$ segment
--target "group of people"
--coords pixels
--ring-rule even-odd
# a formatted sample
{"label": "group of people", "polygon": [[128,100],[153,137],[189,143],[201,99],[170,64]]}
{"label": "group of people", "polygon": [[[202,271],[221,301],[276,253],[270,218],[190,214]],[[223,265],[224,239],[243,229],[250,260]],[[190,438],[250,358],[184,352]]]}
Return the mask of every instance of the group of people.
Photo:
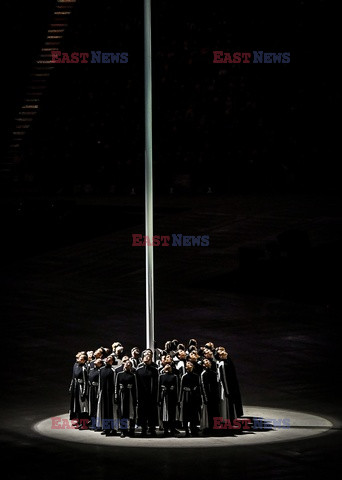
{"label": "group of people", "polygon": [[155,436],[157,426],[164,436],[179,436],[179,429],[184,429],[186,436],[197,436],[200,431],[206,436],[214,433],[214,418],[219,417],[232,421],[243,416],[243,410],[238,380],[233,362],[225,348],[221,346],[215,348],[213,342],[198,347],[196,339],[190,339],[187,346],[175,340],[165,342],[165,349],[145,349],[142,353],[138,347],[132,348],[129,356],[125,354],[123,345],[119,342],[114,342],[111,350],[102,346],[94,351],[82,351],[77,353],[70,388],[71,397],[70,412],[70,420],[76,420],[76,428],[90,428],[109,436],[120,433],[122,437],[135,435],[136,426],[141,427],[141,436]]}

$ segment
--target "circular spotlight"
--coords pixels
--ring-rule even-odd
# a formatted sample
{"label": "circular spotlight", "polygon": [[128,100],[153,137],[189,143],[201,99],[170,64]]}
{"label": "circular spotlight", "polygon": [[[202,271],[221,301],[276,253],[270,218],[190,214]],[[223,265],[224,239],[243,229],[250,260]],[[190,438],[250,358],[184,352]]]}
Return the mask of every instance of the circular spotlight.
{"label": "circular spotlight", "polygon": [[[100,445],[114,447],[178,448],[221,447],[250,446],[256,444],[294,441],[325,433],[334,426],[331,422],[322,417],[297,411],[254,406],[246,406],[244,418],[251,418],[251,428],[240,433],[221,437],[184,437],[182,432],[180,438],[168,437],[139,438],[139,431],[134,438],[108,437],[101,435],[97,432],[86,430],[81,431],[73,428],[53,428],[53,418],[47,418],[35,424],[32,428],[40,434],[49,438],[65,442],[74,442],[82,444]],[[66,425],[68,425],[68,414],[62,414],[57,416],[60,418],[59,425],[63,425],[63,418]]]}

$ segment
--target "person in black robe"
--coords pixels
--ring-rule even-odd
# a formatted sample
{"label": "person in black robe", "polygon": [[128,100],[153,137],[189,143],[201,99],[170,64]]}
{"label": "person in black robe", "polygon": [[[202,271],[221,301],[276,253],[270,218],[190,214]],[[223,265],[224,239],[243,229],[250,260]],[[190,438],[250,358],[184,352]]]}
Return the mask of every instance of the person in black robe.
{"label": "person in black robe", "polygon": [[133,437],[135,433],[137,398],[137,382],[135,373],[132,370],[132,364],[130,360],[127,360],[123,365],[123,370],[116,375],[116,384],[115,393],[116,391],[115,401],[118,406],[118,417],[120,420],[120,425],[121,437],[125,437],[129,428],[128,435]]}
{"label": "person in black robe", "polygon": [[219,417],[219,386],[216,372],[212,370],[210,360],[204,358],[203,363],[204,369],[200,377],[201,393],[202,397],[201,418],[201,429],[204,434],[209,434],[213,433],[214,417]]}
{"label": "person in black robe", "polygon": [[156,426],[158,423],[158,407],[157,403],[158,385],[158,371],[152,364],[152,356],[148,350],[145,350],[143,357],[143,363],[137,368],[136,372],[138,391],[138,425],[140,425],[142,430],[142,436],[146,436],[148,430],[151,435],[156,435]]}
{"label": "person in black robe", "polygon": [[96,418],[97,412],[98,396],[99,376],[101,367],[103,367],[103,360],[98,358],[94,362],[94,368],[89,369],[88,380],[89,392],[88,396],[89,406],[89,414],[91,419],[93,423],[90,429],[94,429],[96,422],[93,421],[94,418]]}
{"label": "person in black robe", "polygon": [[190,435],[189,430],[189,422],[192,435],[197,436],[198,434],[199,415],[201,403],[200,384],[199,376],[193,372],[194,365],[189,360],[186,364],[186,373],[182,376],[181,380],[179,401],[180,405],[180,418],[183,423],[183,427],[185,430],[186,437]]}
{"label": "person in black robe", "polygon": [[108,356],[105,360],[105,366],[100,369],[99,376],[98,396],[97,413],[96,425],[97,429],[102,429],[104,434],[107,436],[116,435],[116,431],[114,423],[114,395],[115,391],[114,378],[114,372],[112,368],[113,358],[112,356]]}
{"label": "person in black robe", "polygon": [[[129,358],[127,355],[122,357],[121,363],[118,367],[118,363],[116,358],[113,354],[109,355],[113,358],[112,370],[114,371],[114,381],[115,389],[116,389],[116,380],[118,373],[122,372],[124,369],[124,365]],[[118,411],[118,407],[117,402],[114,402],[114,421],[116,425],[119,425],[120,421]],[[115,391],[115,398],[117,398],[117,394],[116,390]]]}
{"label": "person in black robe", "polygon": [[88,376],[86,364],[87,360],[87,354],[81,354],[76,356],[76,362],[73,367],[73,373],[69,391],[70,395],[71,394],[69,414],[70,420],[78,419],[78,426],[81,428],[86,424],[79,421],[81,419],[89,419],[89,409],[87,397],[88,387]]}
{"label": "person in black robe", "polygon": [[219,353],[220,362],[218,362],[217,371],[219,381],[220,399],[220,416],[226,419],[234,420],[236,418],[240,418],[243,414],[243,410],[239,385],[234,364],[226,351],[220,348]]}
{"label": "person in black robe", "polygon": [[158,396],[158,404],[160,408],[160,419],[163,425],[164,435],[166,437],[169,433],[173,436],[176,436],[176,411],[178,407],[179,381],[177,375],[172,372],[172,368],[170,364],[166,364],[163,369],[159,377]]}

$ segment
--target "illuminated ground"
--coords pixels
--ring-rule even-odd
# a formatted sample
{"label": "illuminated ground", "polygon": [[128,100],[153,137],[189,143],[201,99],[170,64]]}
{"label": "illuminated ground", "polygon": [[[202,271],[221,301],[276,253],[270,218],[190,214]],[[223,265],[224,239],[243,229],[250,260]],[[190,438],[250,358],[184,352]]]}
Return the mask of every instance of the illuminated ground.
{"label": "illuminated ground", "polygon": [[[71,429],[60,429],[52,428],[52,419],[48,418],[34,425],[34,430],[40,434],[58,441],[71,442],[120,448],[134,447],[157,448],[200,448],[206,447],[210,448],[240,446],[248,446],[267,443],[280,442],[288,442],[326,433],[333,428],[333,423],[321,417],[283,409],[277,409],[246,406],[245,411],[246,418],[258,418],[262,423],[264,427],[254,431],[248,430],[238,434],[218,438],[214,437],[207,437],[185,438],[183,431],[178,438],[163,438],[158,431],[157,438],[139,438],[140,433],[138,430],[135,438],[127,438],[123,439],[118,436],[110,437],[103,436],[97,432]],[[273,422],[279,420],[281,426],[285,418],[291,425],[287,428],[271,426],[269,419],[274,419]],[[58,425],[62,425],[64,420],[68,420],[69,416],[66,414],[58,415]],[[268,419],[266,423],[263,419]]]}

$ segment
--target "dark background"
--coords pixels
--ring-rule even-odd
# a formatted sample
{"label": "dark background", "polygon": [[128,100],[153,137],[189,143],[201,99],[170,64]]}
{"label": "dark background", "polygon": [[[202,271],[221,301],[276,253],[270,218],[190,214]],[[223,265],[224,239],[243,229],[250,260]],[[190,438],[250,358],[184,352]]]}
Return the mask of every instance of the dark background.
{"label": "dark background", "polygon": [[[11,147],[27,95],[37,84],[34,76],[56,3],[48,0],[33,2],[4,2],[3,96],[4,140],[1,145],[0,206],[2,231],[1,280],[3,348],[2,447],[11,466],[10,478],[56,477],[103,478],[109,475],[183,477],[194,474],[194,457],[205,474],[243,478],[305,478],[316,473],[336,473],[340,444],[339,352],[341,245],[341,215],[339,161],[339,138],[338,15],[323,1],[258,2],[212,2],[207,5],[192,1],[152,1],[155,232],[159,234],[210,235],[210,247],[155,249],[156,306],[156,339],[160,346],[169,338],[209,340],[227,347],[235,360],[245,404],[299,410],[321,415],[334,421],[334,432],[309,440],[244,449],[154,452],[143,449],[128,452],[53,443],[30,430],[35,422],[68,410],[67,390],[75,352],[122,340],[128,352],[134,344],[144,347],[145,286],[144,281],[144,250],[131,247],[131,233],[144,233],[144,150],[143,1],[78,1],[73,8],[59,49],[68,52],[129,52],[128,64],[61,64],[54,67],[42,84],[38,111],[18,147]],[[291,52],[290,64],[212,64],[212,50]]]}

